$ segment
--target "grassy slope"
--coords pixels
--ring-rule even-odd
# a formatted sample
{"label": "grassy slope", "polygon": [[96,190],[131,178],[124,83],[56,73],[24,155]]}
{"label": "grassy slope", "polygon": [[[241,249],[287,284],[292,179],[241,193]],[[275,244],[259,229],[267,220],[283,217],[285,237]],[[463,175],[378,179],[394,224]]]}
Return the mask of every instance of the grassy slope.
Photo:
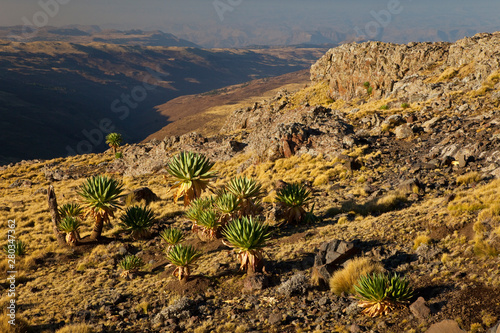
{"label": "grassy slope", "polygon": [[[310,226],[301,226],[294,228],[276,228],[266,256],[274,274],[290,276],[299,264],[306,261],[322,242],[333,239],[356,240],[382,245],[394,252],[411,253],[415,242],[427,241],[443,249],[437,264],[414,263],[408,277],[421,292],[442,286],[453,286],[455,293],[432,296],[432,302],[448,301],[455,306],[441,314],[457,320],[467,331],[479,326],[486,328],[496,321],[500,305],[494,301],[486,307],[455,298],[478,286],[496,291],[500,286],[500,271],[498,263],[500,228],[500,212],[497,201],[500,191],[500,180],[483,180],[475,173],[457,178],[456,199],[449,203],[446,197],[435,195],[432,191],[422,194],[419,201],[406,201],[406,194],[402,205],[398,203],[402,194],[390,193],[373,204],[365,205],[369,200],[363,186],[368,178],[379,179],[372,186],[384,186],[383,174],[396,165],[385,165],[373,170],[365,168],[350,173],[338,161],[305,155],[250,166],[242,174],[254,177],[262,183],[266,193],[263,203],[269,206],[273,201],[276,180],[309,182],[313,184],[317,214],[324,217],[323,222]],[[15,219],[18,223],[18,236],[29,244],[28,254],[19,265],[19,313],[40,330],[54,328],[49,323],[51,319],[68,322],[72,314],[83,307],[95,309],[100,322],[113,325],[113,316],[98,311],[100,304],[108,299],[114,289],[133,300],[135,306],[145,303],[159,301],[169,304],[180,297],[169,289],[174,281],[169,269],[152,270],[152,266],[146,267],[143,275],[131,281],[119,280],[116,261],[122,257],[117,253],[122,241],[157,263],[163,263],[162,247],[158,237],[152,243],[119,237],[120,242],[75,252],[67,249],[58,249],[52,234],[45,196],[34,192],[49,185],[43,175],[43,165],[54,164],[64,169],[74,165],[82,168],[90,174],[105,172],[101,162],[111,162],[110,155],[98,154],[16,165],[1,171],[0,186],[0,207],[6,219]],[[219,301],[240,302],[241,275],[236,270],[235,259],[219,244],[208,251],[200,260],[194,273],[208,277],[215,287],[214,298]],[[191,224],[179,216],[183,210],[182,205],[172,203],[172,193],[167,192],[168,186],[161,173],[134,178],[115,175],[130,190],[148,185],[162,199],[152,204],[162,228],[171,223],[187,231]],[[299,105],[305,102],[331,105],[325,93],[325,87],[319,85],[297,92],[291,104]],[[250,156],[238,153],[231,161],[217,163],[214,168],[220,173],[215,185],[223,185]],[[54,183],[60,204],[77,200],[76,189],[83,179],[62,181]],[[386,318],[386,322],[403,331],[424,331],[429,325],[407,320],[409,312]],[[402,113],[403,109],[380,110],[380,105],[389,101],[372,101],[362,105],[357,114],[347,116],[355,121],[360,115],[380,112],[385,114]],[[201,328],[223,330],[218,324],[202,318],[203,324],[188,325],[190,331]],[[361,147],[343,153],[363,160],[369,158]],[[339,192],[350,193],[356,205],[346,206],[340,199]],[[9,187],[18,178],[32,181],[31,187]],[[90,234],[92,221],[87,220],[81,234]],[[207,248],[190,233],[188,242]],[[115,237],[116,227],[105,231],[106,236]],[[340,105],[338,101],[334,106],[347,111],[353,106]],[[365,319],[362,325],[376,325],[372,321]],[[7,263],[5,259],[1,264],[5,271]],[[411,108],[403,111],[409,113],[416,111]],[[274,225],[277,221],[267,221]]]}

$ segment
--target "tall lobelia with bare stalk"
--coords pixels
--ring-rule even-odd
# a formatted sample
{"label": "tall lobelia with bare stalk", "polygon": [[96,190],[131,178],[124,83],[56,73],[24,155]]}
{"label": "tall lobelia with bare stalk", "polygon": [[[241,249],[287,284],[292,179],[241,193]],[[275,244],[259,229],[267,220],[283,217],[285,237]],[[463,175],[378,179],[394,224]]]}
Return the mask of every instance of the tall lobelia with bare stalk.
{"label": "tall lobelia with bare stalk", "polygon": [[84,207],[88,215],[92,216],[95,221],[93,229],[90,238],[93,240],[98,240],[101,236],[104,223],[110,221],[110,218],[114,218],[114,212],[121,207],[119,200],[122,195],[123,187],[117,180],[104,176],[99,175],[88,178],[80,187],[78,193],[81,197],[84,203]]}

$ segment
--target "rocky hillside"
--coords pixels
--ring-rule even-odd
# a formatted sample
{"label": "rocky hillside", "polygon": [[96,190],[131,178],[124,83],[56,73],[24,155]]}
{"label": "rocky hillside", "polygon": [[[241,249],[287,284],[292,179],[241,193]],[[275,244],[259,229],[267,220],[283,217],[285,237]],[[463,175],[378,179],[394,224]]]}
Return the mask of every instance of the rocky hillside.
{"label": "rocky hillside", "polygon": [[[34,331],[94,332],[497,332],[500,316],[500,205],[500,131],[498,54],[495,50],[500,33],[476,36],[453,44],[424,44],[394,45],[378,43],[352,44],[331,50],[311,68],[312,81],[307,87],[293,91],[281,90],[274,96],[233,112],[217,135],[209,136],[193,133],[122,147],[123,159],[114,159],[111,152],[45,161],[35,160],[2,167],[0,182],[0,208],[8,219],[18,220],[18,236],[29,245],[26,256],[19,261],[18,313]],[[265,272],[251,276],[241,272],[235,256],[220,238],[210,241],[193,233],[181,202],[174,204],[165,167],[174,154],[182,150],[201,152],[215,162],[214,188],[221,188],[233,177],[243,175],[257,180],[263,187],[259,217],[271,226],[272,238],[265,248]],[[87,176],[106,173],[123,182],[127,191],[137,191],[136,200],[148,205],[156,213],[156,221],[147,240],[134,240],[113,221],[101,244],[86,244],[71,248],[59,247],[53,234],[45,195],[47,187],[53,184],[59,203],[78,202],[77,189]],[[405,304],[375,319],[364,314],[350,290],[357,273],[354,265],[363,259],[373,268],[408,277],[415,295]],[[158,232],[173,225],[187,233],[186,242],[203,251],[190,280],[181,285],[174,277],[163,252],[165,246]],[[288,183],[303,183],[313,196],[307,210],[317,216],[308,223],[284,224],[285,208],[277,202],[276,192]],[[126,254],[135,254],[148,264],[131,279],[122,278],[118,264]],[[88,218],[79,231],[83,238],[92,231],[92,220]],[[359,60],[360,67],[353,67],[347,59]],[[133,195],[123,205],[134,203]],[[465,54],[461,62],[455,54]]]}

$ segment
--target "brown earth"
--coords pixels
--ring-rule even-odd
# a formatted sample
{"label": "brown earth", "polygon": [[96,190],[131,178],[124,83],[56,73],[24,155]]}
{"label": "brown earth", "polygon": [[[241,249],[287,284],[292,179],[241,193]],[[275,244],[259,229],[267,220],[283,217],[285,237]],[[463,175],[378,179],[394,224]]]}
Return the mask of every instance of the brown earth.
{"label": "brown earth", "polygon": [[256,80],[247,83],[230,86],[212,91],[202,94],[183,96],[174,99],[157,107],[156,110],[171,123],[146,138],[143,143],[153,139],[163,140],[165,137],[185,134],[193,131],[198,132],[206,136],[216,134],[222,127],[226,119],[235,109],[253,106],[254,103],[270,97],[275,94],[275,90],[286,88],[291,90],[298,89],[309,83],[309,70],[301,70],[301,71],[290,73],[275,77]]}

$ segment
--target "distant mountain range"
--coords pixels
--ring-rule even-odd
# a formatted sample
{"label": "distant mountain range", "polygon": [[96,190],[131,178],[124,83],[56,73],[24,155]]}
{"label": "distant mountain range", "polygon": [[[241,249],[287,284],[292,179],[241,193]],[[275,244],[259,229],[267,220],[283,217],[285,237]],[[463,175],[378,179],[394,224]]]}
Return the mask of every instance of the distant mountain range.
{"label": "distant mountain range", "polygon": [[104,30],[96,26],[76,26],[54,27],[44,27],[36,30],[21,26],[13,27],[0,27],[0,39],[5,39],[22,42],[43,41],[72,42],[70,43],[87,43],[96,42],[125,45],[157,46],[200,47],[196,44],[161,31],[149,31],[135,30],[121,31],[113,29],[108,29]]}
{"label": "distant mountain range", "polygon": [[[29,42],[0,41],[0,142],[0,165],[24,159],[49,158],[78,153],[99,152],[105,150],[104,135],[111,130],[122,133],[127,143],[138,142],[167,125],[170,121],[167,117],[157,112],[155,107],[181,95],[196,94],[255,79],[275,76],[307,68],[327,50],[323,49],[289,48],[249,49],[220,49],[210,50],[188,47],[141,46],[131,41],[138,38],[139,33],[115,33],[112,40],[122,40],[129,36],[131,45],[120,45],[98,42],[87,43],[39,41]],[[161,39],[153,38],[156,34],[144,35],[143,44],[155,44]],[[56,32],[60,34],[66,31],[69,40],[75,40],[80,33],[73,29],[71,33],[63,29]],[[50,35],[39,32],[38,38]],[[185,42],[172,37],[172,42]],[[163,43],[170,36],[165,33]],[[81,38],[91,38],[86,34]]]}

